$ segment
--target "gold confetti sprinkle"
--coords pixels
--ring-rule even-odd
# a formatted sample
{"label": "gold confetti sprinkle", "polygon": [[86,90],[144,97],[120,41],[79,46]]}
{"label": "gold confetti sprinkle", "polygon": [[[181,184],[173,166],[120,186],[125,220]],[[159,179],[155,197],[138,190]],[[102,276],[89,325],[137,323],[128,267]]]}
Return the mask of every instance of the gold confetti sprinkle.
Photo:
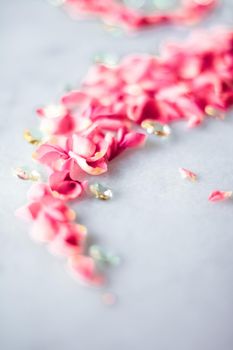
{"label": "gold confetti sprinkle", "polygon": [[25,129],[23,135],[24,139],[29,143],[33,145],[39,145],[41,144],[41,140],[34,137],[28,129]]}
{"label": "gold confetti sprinkle", "polygon": [[90,191],[97,199],[104,200],[108,200],[112,198],[113,194],[111,190],[98,183],[94,183],[96,184],[91,184],[89,187]]}
{"label": "gold confetti sprinkle", "polygon": [[167,137],[170,135],[171,131],[170,127],[168,125],[157,122],[153,120],[147,119],[141,123],[141,127],[146,130],[148,134],[152,134],[156,135],[160,137]]}
{"label": "gold confetti sprinkle", "polygon": [[223,120],[225,119],[225,114],[220,110],[211,106],[206,106],[205,108],[205,112],[208,116]]}
{"label": "gold confetti sprinkle", "polygon": [[33,170],[30,172],[27,171],[19,167],[15,169],[14,168],[13,174],[19,178],[19,179],[24,180],[35,181],[39,181],[41,178],[40,174],[35,170]]}

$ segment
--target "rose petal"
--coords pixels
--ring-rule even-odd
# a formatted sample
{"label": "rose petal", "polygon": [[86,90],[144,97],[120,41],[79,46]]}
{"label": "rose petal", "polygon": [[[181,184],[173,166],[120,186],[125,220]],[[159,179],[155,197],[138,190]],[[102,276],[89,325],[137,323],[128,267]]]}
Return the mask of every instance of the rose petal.
{"label": "rose petal", "polygon": [[51,166],[53,162],[58,160],[61,159],[67,159],[68,156],[67,155],[65,151],[60,147],[47,144],[43,144],[37,149],[36,154],[36,158],[40,163],[45,164],[49,166]]}
{"label": "rose petal", "polygon": [[82,184],[80,182],[71,180],[70,176],[69,175],[69,171],[61,171],[59,172],[55,172],[50,175],[49,180],[49,184],[52,191],[55,191],[56,195],[58,195],[60,199],[66,200],[73,199],[74,199],[80,196],[83,190]]}
{"label": "rose petal", "polygon": [[232,197],[233,192],[231,191],[221,191],[217,190],[215,191],[214,191],[209,195],[208,200],[212,202],[223,201],[228,199]]}
{"label": "rose petal", "polygon": [[57,227],[53,221],[51,220],[49,216],[44,213],[40,213],[37,219],[33,224],[30,230],[30,234],[32,238],[36,241],[41,242],[48,242],[52,240],[56,234],[57,228]]}
{"label": "rose petal", "polygon": [[70,270],[80,281],[81,282],[88,285],[99,286],[100,286],[104,283],[104,279],[102,275],[101,275],[97,272],[96,267],[94,260],[90,257],[82,255],[76,255],[71,257],[70,257],[68,261],[68,266]]}
{"label": "rose petal", "polygon": [[87,138],[74,134],[72,138],[73,142],[72,148],[73,152],[80,156],[87,158],[93,156],[94,152],[95,154],[96,147],[94,143],[90,140]]}
{"label": "rose petal", "polygon": [[84,247],[85,239],[87,232],[86,228],[84,226],[75,224],[69,224],[66,224],[59,227],[59,234],[56,235],[54,239],[50,242],[49,247],[48,247],[50,252],[56,255],[69,257],[74,255],[81,254],[83,251]]}
{"label": "rose petal", "polygon": [[192,181],[196,181],[197,177],[197,175],[193,172],[187,169],[183,168],[179,168],[179,172],[180,172],[182,178],[188,179]]}

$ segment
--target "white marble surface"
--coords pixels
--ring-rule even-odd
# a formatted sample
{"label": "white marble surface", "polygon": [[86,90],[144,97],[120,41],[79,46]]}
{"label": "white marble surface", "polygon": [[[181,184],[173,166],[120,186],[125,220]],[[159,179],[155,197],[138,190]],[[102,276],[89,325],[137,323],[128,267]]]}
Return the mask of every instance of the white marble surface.
{"label": "white marble surface", "polygon": [[[105,32],[99,23],[91,22],[75,23],[60,11],[41,0],[1,0],[0,4],[1,80],[0,101],[1,107],[0,127],[1,193],[0,220],[0,346],[1,350],[101,350],[129,349],[140,350],[233,350],[232,322],[233,290],[233,202],[211,204],[206,200],[210,191],[218,188],[228,190],[233,188],[233,121],[230,115],[225,122],[211,121],[199,129],[187,131],[185,125],[175,125],[173,135],[167,142],[152,141],[142,150],[130,153],[114,162],[109,173],[101,180],[114,188],[115,196],[111,202],[105,203],[86,199],[76,208],[81,222],[87,225],[94,240],[120,254],[125,261],[121,266],[110,273],[111,280],[108,289],[115,292],[120,300],[113,308],[106,308],[100,301],[101,291],[93,291],[79,286],[65,272],[63,262],[49,255],[45,248],[37,245],[28,238],[26,226],[14,217],[14,210],[25,202],[26,191],[29,184],[18,181],[11,176],[11,168],[29,163],[31,147],[22,141],[22,132],[25,127],[35,128],[37,124],[34,108],[58,97],[65,85],[78,83],[86,71],[94,54],[98,52],[109,52],[121,55],[133,52],[154,52],[169,37],[185,37],[192,29],[166,27],[147,31],[131,37],[126,36],[115,38]],[[209,27],[218,24],[232,25],[233,1],[225,0],[223,6],[199,26]],[[195,185],[181,180],[177,171],[181,165],[200,173],[200,180]]]}

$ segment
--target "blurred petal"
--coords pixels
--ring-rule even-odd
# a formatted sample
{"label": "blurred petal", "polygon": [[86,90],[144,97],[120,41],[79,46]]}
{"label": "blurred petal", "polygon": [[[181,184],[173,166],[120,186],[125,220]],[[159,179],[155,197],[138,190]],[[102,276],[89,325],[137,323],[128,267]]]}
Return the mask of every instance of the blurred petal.
{"label": "blurred petal", "polygon": [[68,261],[68,266],[71,271],[80,281],[81,282],[88,285],[99,286],[100,286],[104,283],[104,279],[102,275],[101,275],[97,272],[96,267],[94,260],[90,257],[82,255],[76,255],[71,257],[70,257]]}
{"label": "blurred petal", "polygon": [[221,191],[217,190],[215,191],[214,191],[209,195],[208,200],[212,202],[223,201],[228,199],[232,197],[233,192],[231,191]]}

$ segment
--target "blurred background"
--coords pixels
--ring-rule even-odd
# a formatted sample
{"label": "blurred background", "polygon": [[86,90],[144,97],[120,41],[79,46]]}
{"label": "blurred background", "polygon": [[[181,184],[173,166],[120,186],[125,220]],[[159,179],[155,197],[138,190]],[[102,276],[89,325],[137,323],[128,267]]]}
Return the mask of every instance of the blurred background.
{"label": "blurred background", "polygon": [[[233,189],[232,137],[233,123],[231,112],[224,122],[213,120],[194,130],[188,130],[184,124],[174,125],[172,137],[165,142],[151,140],[143,150],[130,153],[114,161],[108,174],[100,179],[114,190],[114,200],[106,203],[87,199],[74,207],[81,223],[87,225],[92,240],[122,256],[122,264],[110,272],[108,286],[100,291],[84,288],[75,283],[65,271],[64,262],[48,254],[45,248],[35,244],[28,238],[28,227],[14,217],[14,210],[26,202],[26,192],[30,185],[13,177],[11,170],[18,166],[31,164],[31,146],[23,141],[22,133],[25,128],[36,130],[38,123],[34,110],[39,106],[56,101],[67,87],[78,87],[88,68],[96,56],[108,54],[120,57],[135,52],[158,53],[160,47],[169,39],[183,40],[193,31],[193,27],[167,26],[153,28],[133,34],[125,34],[120,31],[110,33],[99,21],[73,21],[60,9],[43,0],[0,0],[0,79],[1,83],[0,96],[0,165],[1,194],[0,217],[0,349],[5,350],[45,350],[49,349],[90,350],[140,349],[155,350],[233,350],[232,324],[233,320],[233,229],[233,205],[229,202],[213,205],[207,202],[208,193],[216,188]],[[218,8],[199,24],[199,28],[210,28],[217,25],[233,26],[233,1],[221,0]],[[194,185],[181,181],[177,171],[178,167],[187,167],[200,174],[200,181]],[[108,308],[101,300],[102,293],[107,292],[117,295],[117,304]]]}

